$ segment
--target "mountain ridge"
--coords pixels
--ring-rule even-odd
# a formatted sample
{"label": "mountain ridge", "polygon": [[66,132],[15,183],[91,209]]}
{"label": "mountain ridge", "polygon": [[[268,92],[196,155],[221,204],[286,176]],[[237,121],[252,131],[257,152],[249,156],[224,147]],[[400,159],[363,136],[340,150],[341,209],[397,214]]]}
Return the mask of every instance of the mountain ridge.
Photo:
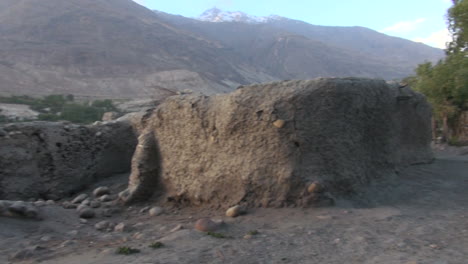
{"label": "mountain ridge", "polygon": [[[374,32],[353,36],[356,32],[348,28],[344,29],[337,35],[334,28],[315,26],[282,18],[263,23],[244,23],[238,22],[212,23],[150,10],[135,3],[131,0],[16,0],[1,0],[0,8],[0,95],[22,94],[43,95],[54,93],[69,94],[86,97],[129,98],[147,98],[187,89],[209,94],[229,92],[241,85],[287,79],[311,79],[317,77],[345,77],[350,76],[391,79],[406,77],[422,59],[434,60],[443,51],[411,44],[420,49],[421,56],[414,58],[415,51],[402,52],[408,42],[404,41],[397,47],[389,46],[392,56],[380,56],[385,49],[369,48],[371,42],[384,43],[390,37]],[[340,35],[353,39],[352,45],[340,45]],[[396,60],[399,56],[405,59]]]}

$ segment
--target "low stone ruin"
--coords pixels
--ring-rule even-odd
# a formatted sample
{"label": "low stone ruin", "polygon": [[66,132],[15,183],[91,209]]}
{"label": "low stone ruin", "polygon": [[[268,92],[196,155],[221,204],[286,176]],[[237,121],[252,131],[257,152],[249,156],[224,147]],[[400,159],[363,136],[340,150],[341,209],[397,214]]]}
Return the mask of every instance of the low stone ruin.
{"label": "low stone ruin", "polygon": [[195,205],[225,206],[240,204],[251,206],[279,207],[284,206],[313,206],[332,203],[332,197],[354,193],[374,179],[393,175],[400,167],[412,164],[430,162],[433,158],[430,147],[431,135],[431,109],[423,96],[407,88],[389,84],[382,80],[348,78],[344,79],[319,79],[308,81],[288,81],[242,87],[230,94],[210,96],[184,95],[171,97],[161,104],[145,122],[133,157],[129,188],[119,196],[127,202],[147,199],[154,195],[166,200]]}
{"label": "low stone ruin", "polygon": [[66,197],[80,190],[99,179],[118,173],[130,171],[130,161],[136,145],[136,135],[130,122],[122,121],[104,123],[88,126],[77,125],[61,122],[40,122],[18,123],[0,126],[0,199],[14,200],[34,198],[51,199],[55,200]]}

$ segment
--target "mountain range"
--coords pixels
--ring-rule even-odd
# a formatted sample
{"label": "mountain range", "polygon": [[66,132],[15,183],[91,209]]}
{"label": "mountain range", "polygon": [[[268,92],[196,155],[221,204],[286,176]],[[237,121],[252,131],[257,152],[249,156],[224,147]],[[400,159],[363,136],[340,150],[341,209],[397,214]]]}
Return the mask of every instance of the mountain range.
{"label": "mountain range", "polygon": [[239,12],[226,12],[215,8],[208,10],[195,19],[150,10],[129,0],[1,0],[0,5],[0,95],[22,94],[41,95],[56,93],[97,98],[142,98],[163,96],[180,90],[189,89],[207,94],[228,92],[240,85],[286,79],[309,79],[317,77],[341,77],[348,76],[395,79],[410,75],[417,64],[427,61],[436,61],[444,56],[442,50],[399,38],[391,37],[364,27],[336,27],[318,26],[278,16],[256,17]]}

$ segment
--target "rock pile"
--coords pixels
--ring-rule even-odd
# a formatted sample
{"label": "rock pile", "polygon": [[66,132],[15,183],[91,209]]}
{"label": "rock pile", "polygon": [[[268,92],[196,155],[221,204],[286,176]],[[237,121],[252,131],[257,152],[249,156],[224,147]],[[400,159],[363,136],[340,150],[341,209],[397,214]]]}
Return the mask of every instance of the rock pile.
{"label": "rock pile", "polygon": [[356,192],[371,180],[394,174],[397,167],[432,161],[430,122],[431,110],[424,97],[408,88],[389,84],[381,80],[347,78],[343,79],[319,79],[308,81],[288,81],[243,87],[230,94],[211,96],[183,95],[171,97],[161,104],[145,122],[132,163],[132,172],[127,190],[121,194],[121,199],[127,202],[144,199],[155,193],[171,201],[197,205],[223,206],[230,204],[271,207],[288,206],[316,206],[333,204],[333,196]]}
{"label": "rock pile", "polygon": [[8,217],[15,217],[35,219],[41,219],[38,208],[41,205],[35,205],[37,204],[21,201],[16,201],[0,200],[0,218],[1,216]]}

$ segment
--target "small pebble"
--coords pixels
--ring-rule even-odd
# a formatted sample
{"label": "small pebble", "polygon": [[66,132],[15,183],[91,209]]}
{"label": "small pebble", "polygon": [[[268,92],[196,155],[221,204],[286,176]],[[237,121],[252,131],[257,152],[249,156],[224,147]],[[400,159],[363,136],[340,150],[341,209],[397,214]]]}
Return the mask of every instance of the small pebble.
{"label": "small pebble", "polygon": [[79,195],[75,198],[73,199],[71,203],[76,204],[78,204],[85,200],[88,196],[87,194],[81,194]]}
{"label": "small pebble", "polygon": [[242,210],[241,206],[237,205],[235,206],[234,206],[230,208],[226,211],[226,216],[231,217],[236,217],[240,215],[241,215],[242,211]]}
{"label": "small pebble", "polygon": [[38,201],[34,202],[34,205],[37,207],[42,207],[46,205],[46,202],[44,201]]}
{"label": "small pebble", "polygon": [[150,209],[150,207],[148,206],[143,208],[139,211],[142,215],[143,214],[149,211]]}
{"label": "small pebble", "polygon": [[164,209],[160,207],[154,207],[149,210],[149,215],[152,216],[157,216],[161,215],[164,211]]}
{"label": "small pebble", "polygon": [[109,227],[110,223],[111,222],[105,221],[101,221],[97,223],[96,223],[94,227],[95,227],[96,230],[103,231],[107,229]]}
{"label": "small pebble", "polygon": [[79,217],[81,218],[90,219],[88,218],[93,218],[95,217],[95,213],[93,209],[89,208],[85,208],[79,211]]}
{"label": "small pebble", "polygon": [[274,126],[278,128],[280,128],[284,127],[284,126],[286,122],[283,120],[279,119],[274,122],[273,123]]}
{"label": "small pebble", "polygon": [[110,195],[106,194],[104,195],[103,195],[98,198],[100,200],[98,201],[104,202],[108,202],[113,200],[113,199]]}
{"label": "small pebble", "polygon": [[178,225],[169,231],[172,232],[170,233],[178,231],[182,229],[183,229],[183,225],[180,224]]}
{"label": "small pebble", "polygon": [[314,182],[312,183],[308,186],[307,191],[310,193],[319,193],[323,191],[323,188],[321,184],[317,182]]}
{"label": "small pebble", "polygon": [[110,191],[108,187],[102,186],[97,188],[93,191],[93,195],[96,197],[100,197],[104,195],[109,195],[110,193]]}
{"label": "small pebble", "polygon": [[215,222],[208,218],[204,218],[197,220],[195,224],[195,229],[199,231],[206,232],[212,232],[217,230],[220,226],[220,224]]}
{"label": "small pebble", "polygon": [[129,227],[126,225],[124,224],[126,223],[120,223],[114,227],[114,231],[119,232],[127,232],[129,231]]}

